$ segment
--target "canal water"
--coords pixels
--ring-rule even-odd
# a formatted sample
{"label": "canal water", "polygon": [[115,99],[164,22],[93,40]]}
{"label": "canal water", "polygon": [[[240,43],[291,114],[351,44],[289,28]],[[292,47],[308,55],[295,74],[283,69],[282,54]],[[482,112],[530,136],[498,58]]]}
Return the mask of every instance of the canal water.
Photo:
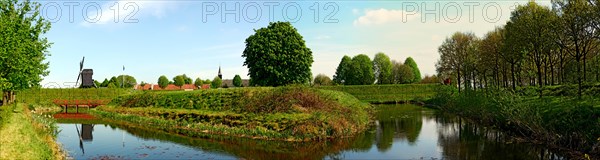
{"label": "canal water", "polygon": [[470,123],[456,116],[442,114],[433,110],[413,105],[379,105],[377,109],[375,124],[368,130],[351,138],[343,138],[321,142],[302,143],[256,140],[240,138],[210,136],[199,138],[193,138],[141,128],[137,128],[94,120],[83,119],[79,120],[58,120],[60,132],[57,139],[70,156],[76,159],[238,159],[242,158],[247,159],[503,159],[563,159],[558,155],[554,154],[543,147],[530,144],[513,142],[511,138],[495,130]]}

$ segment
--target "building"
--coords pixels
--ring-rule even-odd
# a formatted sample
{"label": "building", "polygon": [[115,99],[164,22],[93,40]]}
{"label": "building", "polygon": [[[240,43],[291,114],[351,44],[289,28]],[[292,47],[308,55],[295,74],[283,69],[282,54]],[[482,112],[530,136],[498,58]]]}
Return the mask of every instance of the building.
{"label": "building", "polygon": [[[233,79],[224,79],[226,80],[222,80],[222,87],[225,88],[236,87],[233,84]],[[249,85],[249,79],[242,79],[242,87],[248,87]]]}

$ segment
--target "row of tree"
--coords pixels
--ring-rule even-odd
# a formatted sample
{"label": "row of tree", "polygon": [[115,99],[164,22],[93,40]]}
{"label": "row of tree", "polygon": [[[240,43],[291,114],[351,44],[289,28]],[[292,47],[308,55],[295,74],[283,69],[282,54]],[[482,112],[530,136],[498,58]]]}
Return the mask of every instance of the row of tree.
{"label": "row of tree", "polygon": [[117,88],[130,88],[134,87],[137,83],[136,79],[132,76],[128,75],[120,75],[116,77],[114,76],[109,79],[106,79],[106,77],[102,83],[101,81],[101,83],[95,80],[94,81],[97,87]]}
{"label": "row of tree", "polygon": [[[197,78],[193,80],[185,74],[181,74],[183,75],[178,75],[174,77],[170,80],[164,75],[159,77],[158,82],[159,87],[166,88],[170,83],[176,86],[181,87],[185,84],[193,84],[197,87],[201,87],[204,84],[210,84],[212,88],[220,88],[222,85],[222,81],[217,75],[212,81],[208,79],[204,80]],[[136,79],[132,76],[128,75],[120,75],[116,77],[114,76],[109,79],[106,79],[102,82],[94,81],[97,87],[118,88],[130,88],[134,87],[137,83]],[[242,80],[239,75],[235,75],[233,82],[234,87],[242,87]],[[142,81],[140,84],[142,87],[148,83]]]}
{"label": "row of tree", "polygon": [[333,83],[347,85],[368,85],[376,83],[379,84],[398,84],[415,83],[421,81],[421,74],[415,61],[409,56],[403,63],[395,61],[391,61],[387,55],[383,53],[377,53],[372,61],[367,55],[361,54],[357,55],[352,58],[348,56],[344,56],[337,68],[333,79]]}
{"label": "row of tree", "polygon": [[541,6],[534,2],[530,2],[525,5],[519,6],[511,14],[510,20],[505,25],[487,33],[484,37],[480,38],[469,32],[457,32],[446,39],[438,49],[440,58],[436,65],[438,77],[455,79],[458,84],[459,88],[473,89],[491,87],[499,87],[516,89],[516,86],[523,86],[527,85],[538,86],[577,83],[579,87],[578,92],[581,96],[581,83],[592,82],[600,82],[600,58],[599,54],[600,36],[600,4],[598,0],[593,1],[583,0],[554,0],[552,4],[552,8]]}

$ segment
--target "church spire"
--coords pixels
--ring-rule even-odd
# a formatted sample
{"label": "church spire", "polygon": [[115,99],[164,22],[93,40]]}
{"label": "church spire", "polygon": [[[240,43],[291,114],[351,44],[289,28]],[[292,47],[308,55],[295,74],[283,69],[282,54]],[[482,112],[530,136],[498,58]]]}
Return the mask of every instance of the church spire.
{"label": "church spire", "polygon": [[219,66],[218,75],[219,78],[222,79],[221,66]]}

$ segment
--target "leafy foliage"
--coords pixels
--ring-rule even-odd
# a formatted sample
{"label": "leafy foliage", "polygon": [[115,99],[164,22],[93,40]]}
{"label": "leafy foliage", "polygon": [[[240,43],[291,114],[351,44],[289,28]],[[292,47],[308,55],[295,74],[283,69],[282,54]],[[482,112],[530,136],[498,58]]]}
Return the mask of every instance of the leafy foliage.
{"label": "leafy foliage", "polygon": [[212,80],[211,84],[211,88],[220,88],[222,85],[222,80],[217,76]]}
{"label": "leafy foliage", "polygon": [[[136,79],[132,76],[128,75],[119,75],[119,76],[115,78],[117,79],[115,85],[117,85],[119,87],[127,88],[131,88],[137,84],[137,83]],[[124,81],[124,86],[123,84]]]}
{"label": "leafy foliage", "polygon": [[246,47],[242,55],[245,59],[244,65],[248,67],[249,71],[249,75],[252,80],[252,85],[267,86],[278,86],[290,84],[299,84],[308,83],[311,79],[311,68],[313,61],[312,51],[306,47],[305,42],[302,37],[292,25],[288,22],[272,22],[265,28],[255,29],[255,33],[246,39]]}
{"label": "leafy foliage", "polygon": [[51,44],[43,35],[48,32],[51,26],[50,22],[44,19],[40,14],[40,4],[36,2],[10,0],[0,2],[0,35],[1,39],[0,44],[0,90],[5,92],[3,99],[5,103],[13,100],[13,91],[26,89],[35,86],[39,86],[43,76],[47,76],[49,73],[48,69],[49,63],[43,61],[51,54],[47,54]]}
{"label": "leafy foliage", "polygon": [[373,64],[374,74],[376,78],[377,82],[377,84],[392,84],[392,65],[391,61],[389,57],[383,53],[377,53],[374,58],[373,60]]}
{"label": "leafy foliage", "polygon": [[159,87],[163,88],[163,89],[167,87],[169,84],[169,79],[165,76],[163,75],[159,77],[158,82]]}
{"label": "leafy foliage", "polygon": [[313,83],[313,85],[324,86],[330,85],[332,84],[332,80],[327,76],[323,74],[319,74],[314,78]]}
{"label": "leafy foliage", "polygon": [[240,76],[239,75],[235,75],[233,79],[233,85],[236,87],[242,87],[242,80]]}
{"label": "leafy foliage", "polygon": [[342,59],[336,70],[335,74],[333,77],[333,81],[337,84],[346,84],[347,76],[348,78],[351,68],[352,59],[349,56],[345,55]]}
{"label": "leafy foliage", "polygon": [[395,62],[394,61],[393,70],[393,82],[397,84],[406,84],[411,83],[414,79],[413,70],[408,66],[401,63]]}
{"label": "leafy foliage", "polygon": [[202,80],[200,78],[196,78],[194,82],[194,85],[198,87],[201,87],[202,85]]}
{"label": "leafy foliage", "polygon": [[364,54],[360,54],[352,58],[352,63],[351,61],[349,73],[345,84],[354,85],[369,85],[374,83],[375,79],[372,62],[368,56]]}
{"label": "leafy foliage", "polygon": [[185,78],[181,75],[177,76],[173,78],[174,85],[175,85],[181,88],[185,83]]}
{"label": "leafy foliage", "polygon": [[413,73],[413,80],[412,78],[411,83],[416,83],[421,81],[421,74],[419,69],[416,63],[413,59],[412,57],[408,57],[404,62],[404,65],[409,66]]}

